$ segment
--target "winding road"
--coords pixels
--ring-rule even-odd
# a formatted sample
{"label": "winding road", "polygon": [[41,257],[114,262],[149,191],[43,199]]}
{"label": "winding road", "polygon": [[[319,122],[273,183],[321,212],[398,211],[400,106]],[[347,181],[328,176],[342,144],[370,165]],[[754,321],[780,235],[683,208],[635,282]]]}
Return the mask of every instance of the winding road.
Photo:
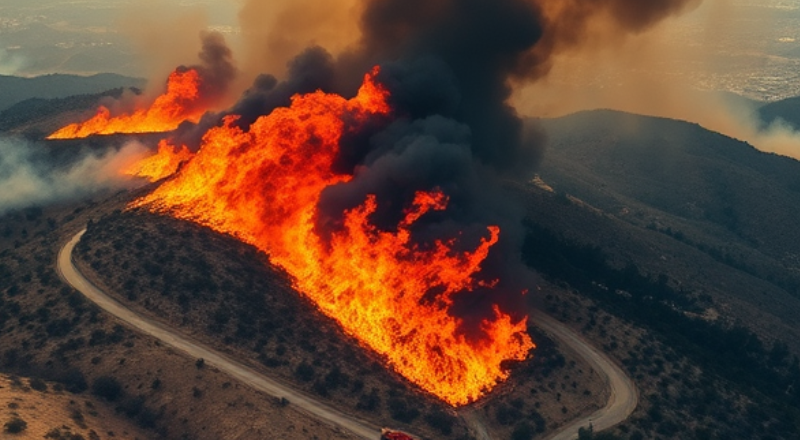
{"label": "winding road", "polygon": [[[379,427],[335,409],[264,375],[245,365],[217,351],[205,346],[154,320],[138,315],[116,300],[108,296],[82,275],[72,261],[72,252],[86,231],[84,228],[60,249],[57,260],[57,271],[66,282],[104,310],[138,331],[153,337],[193,358],[202,358],[208,364],[246,385],[275,397],[287,399],[292,405],[320,420],[339,427],[364,439],[375,440],[380,438]],[[603,377],[612,392],[605,407],[588,416],[572,422],[547,438],[547,440],[574,440],[577,436],[579,428],[592,424],[597,431],[611,427],[624,420],[632,413],[638,402],[638,395],[634,384],[616,364],[570,329],[544,314],[538,312],[530,316],[540,328],[579,354]],[[490,440],[488,433],[478,417],[464,417],[480,440]]]}
{"label": "winding road", "polygon": [[563,344],[568,346],[587,362],[603,379],[610,390],[610,395],[606,406],[587,416],[573,421],[546,438],[546,440],[576,440],[580,427],[587,427],[591,424],[595,432],[610,428],[627,419],[635,409],[638,403],[638,393],[634,383],[619,366],[614,363],[610,358],[587,342],[579,335],[556,320],[541,312],[536,311],[531,314],[530,319],[540,328]]}
{"label": "winding road", "polygon": [[135,329],[195,358],[203,358],[206,364],[218,369],[244,384],[278,398],[285,398],[293,405],[321,420],[342,428],[364,439],[377,440],[380,436],[380,428],[357,418],[343,413],[327,405],[317,401],[240,363],[221,353],[191,340],[178,332],[156,321],[137,314],[104,293],[82,275],[75,266],[72,260],[72,252],[86,230],[84,229],[73,237],[59,252],[57,263],[58,272],[69,284],[103,309]]}

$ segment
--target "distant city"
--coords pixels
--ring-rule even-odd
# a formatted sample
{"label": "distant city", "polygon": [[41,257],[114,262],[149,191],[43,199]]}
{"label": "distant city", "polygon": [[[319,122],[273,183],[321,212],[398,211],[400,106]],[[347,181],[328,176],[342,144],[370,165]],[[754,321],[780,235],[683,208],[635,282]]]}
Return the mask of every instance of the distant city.
{"label": "distant city", "polygon": [[[800,0],[706,0],[698,10],[665,24],[665,33],[676,49],[688,48],[686,56],[674,57],[653,68],[680,79],[689,86],[703,90],[728,91],[761,101],[773,101],[800,94]],[[129,40],[118,29],[118,23],[131,3],[120,0],[103,0],[78,2],[53,0],[4,0],[0,6],[0,74],[30,76],[56,72],[86,74],[105,72],[134,76],[144,76],[140,57]],[[153,2],[173,8],[189,10],[200,3],[208,12],[209,27],[227,34],[235,47],[236,3],[224,0],[182,1]],[[691,47],[705,46],[702,59],[692,55]],[[599,77],[598,82],[612,82],[613,78]]]}

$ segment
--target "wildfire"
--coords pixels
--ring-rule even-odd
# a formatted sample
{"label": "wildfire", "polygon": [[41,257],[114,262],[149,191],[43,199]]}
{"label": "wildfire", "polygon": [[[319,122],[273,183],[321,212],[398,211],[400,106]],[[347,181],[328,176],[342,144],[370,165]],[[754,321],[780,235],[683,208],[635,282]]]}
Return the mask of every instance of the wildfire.
{"label": "wildfire", "polygon": [[[223,126],[209,130],[198,153],[183,166],[176,176],[145,197],[134,202],[131,207],[145,207],[204,225],[235,236],[269,254],[270,260],[291,274],[296,288],[316,303],[321,311],[338,321],[344,330],[387,359],[390,365],[404,377],[456,407],[477,400],[509,375],[500,365],[505,360],[524,360],[534,345],[526,332],[526,320],[515,322],[498,308],[494,308],[494,319],[483,321],[481,340],[468,339],[459,328],[463,321],[447,312],[457,293],[492,286],[475,278],[491,247],[498,241],[500,229],[491,225],[475,250],[464,252],[455,251],[455,240],[439,241],[423,248],[412,241],[411,226],[427,213],[447,209],[448,197],[439,189],[418,192],[393,231],[380,230],[369,219],[378,206],[375,196],[368,196],[360,206],[346,212],[341,227],[323,238],[315,228],[318,202],[325,187],[351,180],[352,176],[333,171],[341,137],[351,126],[365,123],[370,117],[389,116],[388,91],[374,81],[377,69],[367,76],[357,96],[351,100],[321,92],[293,97],[290,108],[280,108],[257,120],[246,133],[234,124],[236,117],[228,117]],[[425,297],[433,289],[440,293],[434,301]]]}
{"label": "wildfire", "polygon": [[120,133],[151,133],[172,131],[185,121],[197,122],[205,111],[204,106],[200,105],[201,98],[200,89],[202,82],[199,72],[194,69],[180,69],[171,73],[168,79],[166,92],[158,97],[149,108],[136,110],[133,114],[112,117],[109,109],[104,106],[100,107],[95,116],[84,122],[67,125],[49,136],[48,139],[66,139],[83,138],[93,135],[100,135]]}
{"label": "wildfire", "polygon": [[182,146],[179,150],[176,146],[170,144],[167,140],[162,140],[159,144],[157,153],[141,160],[122,170],[122,174],[146,178],[152,182],[158,181],[176,173],[180,165],[190,159],[193,155],[186,146]]}

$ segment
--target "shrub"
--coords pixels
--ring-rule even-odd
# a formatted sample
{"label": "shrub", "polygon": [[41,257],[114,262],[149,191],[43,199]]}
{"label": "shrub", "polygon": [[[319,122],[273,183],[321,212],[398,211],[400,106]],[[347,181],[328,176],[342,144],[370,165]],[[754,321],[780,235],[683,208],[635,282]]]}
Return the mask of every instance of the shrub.
{"label": "shrub", "polygon": [[92,393],[109,401],[113,401],[120,397],[122,393],[122,386],[118,380],[111,376],[99,376],[94,382],[92,386]]}
{"label": "shrub", "polygon": [[32,378],[29,382],[31,388],[37,391],[43,392],[47,391],[47,385],[42,379],[36,378]]}
{"label": "shrub", "polygon": [[309,382],[314,379],[315,373],[314,367],[305,363],[301,363],[296,369],[295,374],[297,378],[304,382]]}
{"label": "shrub", "polygon": [[348,384],[350,379],[348,375],[340,370],[338,366],[336,366],[326,375],[325,379],[325,383],[326,387],[332,389],[336,389],[340,387],[346,387]]}
{"label": "shrub", "polygon": [[138,423],[141,427],[149,429],[155,428],[156,423],[161,416],[161,414],[156,412],[149,408],[146,407],[145,406],[139,414],[137,418]]}
{"label": "shrub", "polygon": [[453,425],[455,421],[454,417],[442,411],[437,409],[426,415],[424,419],[428,425],[436,429],[446,436],[451,434]]}
{"label": "shrub", "polygon": [[512,440],[531,440],[534,436],[536,431],[533,426],[526,422],[516,425],[511,437]]}
{"label": "shrub", "polygon": [[496,410],[496,419],[499,424],[507,426],[513,425],[514,423],[522,418],[522,412],[516,408],[500,403]]}
{"label": "shrub", "polygon": [[68,392],[75,393],[80,393],[84,391],[88,388],[88,385],[85,377],[81,371],[76,369],[69,369],[59,381],[63,384]]}
{"label": "shrub", "polygon": [[6,432],[13,434],[20,433],[27,429],[27,422],[16,416],[11,418],[12,419],[5,423],[4,427]]}
{"label": "shrub", "polygon": [[144,406],[144,397],[140,396],[125,398],[116,409],[118,411],[123,413],[129,417],[133,417],[139,414],[143,410]]}
{"label": "shrub", "polygon": [[420,411],[417,409],[409,406],[405,400],[397,398],[393,398],[389,400],[388,404],[391,416],[394,419],[404,423],[411,423],[420,415]]}
{"label": "shrub", "polygon": [[313,388],[314,392],[324,397],[328,397],[329,395],[328,387],[325,382],[319,381],[319,380],[314,383]]}
{"label": "shrub", "polygon": [[357,405],[357,409],[362,410],[369,411],[373,411],[377,409],[380,405],[381,401],[376,388],[373,388],[370,394],[362,394],[359,398]]}

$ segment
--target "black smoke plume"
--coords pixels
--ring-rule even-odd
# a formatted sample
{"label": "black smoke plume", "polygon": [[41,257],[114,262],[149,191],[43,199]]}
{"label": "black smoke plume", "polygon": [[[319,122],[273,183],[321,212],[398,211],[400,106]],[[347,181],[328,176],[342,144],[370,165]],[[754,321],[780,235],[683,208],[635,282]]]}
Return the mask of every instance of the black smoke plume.
{"label": "black smoke plume", "polygon": [[[513,84],[538,79],[549,70],[553,54],[588,43],[634,34],[696,2],[690,0],[363,0],[359,43],[335,59],[317,47],[302,53],[290,66],[289,78],[280,84],[274,77],[262,76],[229,113],[241,115],[238,123],[245,128],[260,116],[289,103],[290,95],[318,89],[353,96],[366,73],[375,65],[380,66],[379,82],[391,92],[392,118],[377,118],[364,129],[347,130],[335,171],[352,175],[351,181],[330,187],[324,192],[317,211],[317,233],[324,237],[341,226],[344,212],[362,204],[369,193],[375,195],[379,206],[371,221],[388,231],[395,227],[417,191],[443,190],[451,199],[447,211],[426,214],[412,231],[419,246],[430,245],[435,239],[453,239],[467,250],[475,247],[480,239],[488,237],[487,225],[501,226],[501,241],[493,247],[480,275],[487,282],[499,281],[494,288],[461,293],[450,312],[465,319],[464,333],[480,337],[480,320],[493,317],[492,303],[514,316],[520,316],[521,292],[532,284],[520,258],[522,208],[503,190],[503,180],[529,177],[543,151],[544,138],[535,131],[523,132],[523,123],[509,102]],[[611,29],[611,35],[592,35],[595,28]],[[215,115],[205,123],[218,124],[222,115]],[[431,295],[436,296],[436,286],[431,286]]]}
{"label": "black smoke plume", "polygon": [[499,225],[502,239],[492,250],[480,273],[486,281],[499,280],[495,288],[461,293],[450,312],[465,319],[464,332],[475,334],[481,320],[492,317],[492,303],[514,316],[518,316],[523,290],[533,284],[519,257],[522,240],[522,209],[502,188],[503,179],[530,177],[545,146],[543,137],[538,132],[524,132],[522,121],[508,102],[512,92],[512,83],[537,79],[547,72],[552,54],[582,45],[594,20],[612,20],[619,35],[640,32],[662,18],[683,8],[690,0],[568,0],[564,2],[520,0],[365,0],[361,23],[362,37],[357,47],[337,59],[337,91],[351,95],[364,74],[372,65],[381,65],[380,81],[391,91],[391,103],[397,118],[383,127],[372,128],[367,136],[352,135],[344,139],[341,168],[355,174],[352,181],[328,188],[319,204],[319,233],[340,223],[342,212],[361,204],[368,194],[376,194],[379,206],[372,221],[387,229],[396,224],[416,191],[440,188],[451,197],[447,212],[427,215],[414,232],[419,243],[430,243],[433,239],[453,238],[468,248],[487,235],[486,225]]}
{"label": "black smoke plume", "polygon": [[200,147],[204,133],[212,127],[220,125],[224,117],[235,114],[238,118],[236,124],[245,130],[261,116],[269,114],[276,108],[289,106],[291,97],[297,94],[311,93],[317,90],[329,90],[333,89],[334,67],[334,58],[320,46],[307,49],[288,64],[288,80],[280,82],[272,75],[268,74],[259,75],[252,85],[232,108],[218,113],[207,113],[198,124],[185,124],[176,131],[174,139],[176,143],[185,145],[194,151]]}
{"label": "black smoke plume", "polygon": [[204,105],[213,105],[218,103],[229,91],[230,86],[237,76],[237,71],[233,59],[233,53],[227,45],[223,35],[217,32],[201,32],[202,47],[198,55],[201,64],[183,68],[196,69],[202,78],[200,94]]}

